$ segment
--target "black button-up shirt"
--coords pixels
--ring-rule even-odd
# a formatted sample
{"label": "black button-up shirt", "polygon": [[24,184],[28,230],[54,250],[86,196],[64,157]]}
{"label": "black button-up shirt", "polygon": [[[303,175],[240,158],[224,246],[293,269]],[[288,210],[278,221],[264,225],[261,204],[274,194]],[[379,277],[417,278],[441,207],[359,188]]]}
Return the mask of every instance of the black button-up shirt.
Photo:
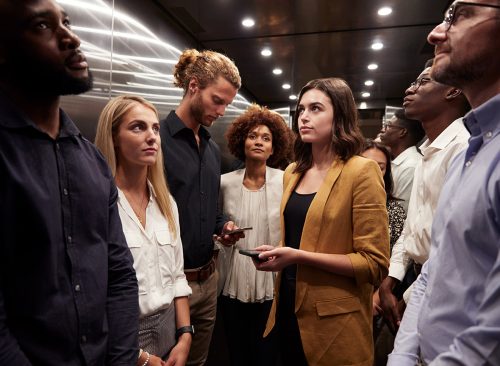
{"label": "black button-up shirt", "polygon": [[208,263],[212,255],[214,244],[211,236],[215,233],[220,233],[225,222],[225,217],[218,212],[218,198],[220,186],[220,152],[216,143],[212,140],[208,131],[202,125],[199,130],[200,143],[199,148],[193,131],[187,127],[173,110],[161,124],[160,130],[166,174],[170,190],[177,203],[179,212],[181,233],[184,255],[185,268],[190,269],[199,267]]}
{"label": "black button-up shirt", "polygon": [[131,255],[123,235],[117,207],[117,191],[106,162],[91,143],[82,137],[75,125],[64,112],[60,112],[60,134],[55,140],[37,128],[35,124],[12,108],[10,103],[0,95],[0,365],[135,365],[137,361],[138,310],[138,288]]}

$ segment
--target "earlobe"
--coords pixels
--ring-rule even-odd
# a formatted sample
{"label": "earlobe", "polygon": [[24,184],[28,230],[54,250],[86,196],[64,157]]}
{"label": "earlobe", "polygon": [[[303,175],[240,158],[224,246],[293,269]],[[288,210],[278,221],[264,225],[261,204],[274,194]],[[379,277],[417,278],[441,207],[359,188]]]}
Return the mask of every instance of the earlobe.
{"label": "earlobe", "polygon": [[454,88],[449,90],[446,96],[446,99],[449,100],[453,99],[462,94],[462,91],[460,89]]}

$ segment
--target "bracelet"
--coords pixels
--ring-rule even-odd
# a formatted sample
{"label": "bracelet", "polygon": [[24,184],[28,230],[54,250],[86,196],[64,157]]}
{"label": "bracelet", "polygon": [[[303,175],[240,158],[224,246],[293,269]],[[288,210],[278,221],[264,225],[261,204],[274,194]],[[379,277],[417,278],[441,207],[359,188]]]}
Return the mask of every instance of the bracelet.
{"label": "bracelet", "polygon": [[148,352],[144,351],[147,355],[146,361],[140,366],[145,366],[149,363],[150,359],[150,354]]}

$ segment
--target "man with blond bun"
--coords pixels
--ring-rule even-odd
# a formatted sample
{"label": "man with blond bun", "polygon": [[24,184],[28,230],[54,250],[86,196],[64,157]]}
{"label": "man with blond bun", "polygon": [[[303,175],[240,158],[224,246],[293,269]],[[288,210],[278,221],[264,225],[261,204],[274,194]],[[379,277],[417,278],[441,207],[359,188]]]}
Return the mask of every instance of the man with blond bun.
{"label": "man with blond bun", "polygon": [[500,49],[497,44],[500,33],[500,0],[473,0],[468,2],[455,1],[445,14],[444,21],[433,29],[428,38],[429,43],[435,45],[435,57],[430,76],[438,82],[459,87],[470,102],[472,109],[463,120],[471,135],[467,148],[459,154],[450,165],[435,213],[432,229],[430,253],[415,284],[397,335],[393,352],[389,357],[389,366],[413,366],[417,364],[437,366],[448,365],[500,365],[500,120]]}
{"label": "man with blond bun", "polygon": [[216,315],[217,297],[217,284],[216,261],[217,253],[214,249],[214,238],[226,245],[233,245],[243,234],[225,234],[238,227],[218,213],[218,199],[220,184],[220,151],[207,130],[225,111],[236,95],[241,85],[241,79],[237,68],[229,58],[217,52],[189,49],[182,53],[174,71],[175,85],[184,89],[184,96],[178,108],[170,113],[161,123],[161,137],[167,178],[170,189],[178,205],[182,240],[184,253],[185,273],[193,292],[190,298],[191,322],[194,327],[183,327],[177,331],[178,335],[184,332],[195,332],[187,365],[203,365],[206,361]]}

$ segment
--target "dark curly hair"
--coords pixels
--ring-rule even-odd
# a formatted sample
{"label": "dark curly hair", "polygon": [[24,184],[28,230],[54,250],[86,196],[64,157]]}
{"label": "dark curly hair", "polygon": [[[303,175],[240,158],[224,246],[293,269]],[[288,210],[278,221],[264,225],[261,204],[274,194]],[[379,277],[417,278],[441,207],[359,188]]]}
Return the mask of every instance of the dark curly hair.
{"label": "dark curly hair", "polygon": [[272,134],[272,139],[273,153],[266,162],[268,166],[276,168],[283,168],[292,160],[292,152],[293,134],[282,117],[277,113],[269,110],[268,108],[253,104],[242,115],[235,119],[228,129],[225,135],[228,142],[229,151],[238,159],[244,162],[246,158],[245,153],[245,141],[249,132],[259,125],[264,125],[268,127]]}

